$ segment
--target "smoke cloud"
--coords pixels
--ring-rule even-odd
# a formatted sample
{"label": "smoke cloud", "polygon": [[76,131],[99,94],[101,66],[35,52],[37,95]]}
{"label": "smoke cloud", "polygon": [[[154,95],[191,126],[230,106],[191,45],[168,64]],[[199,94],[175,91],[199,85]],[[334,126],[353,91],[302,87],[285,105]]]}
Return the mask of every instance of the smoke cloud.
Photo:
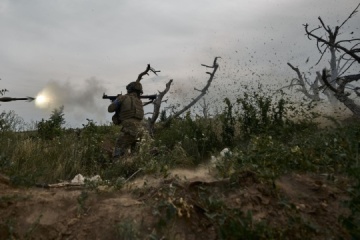
{"label": "smoke cloud", "polygon": [[80,87],[75,87],[72,83],[68,82],[61,84],[55,81],[50,81],[36,97],[36,106],[50,112],[50,111],[61,106],[64,106],[64,111],[72,114],[76,119],[93,118],[103,119],[105,115],[106,111],[105,107],[100,105],[102,101],[100,99],[102,95],[106,90],[102,85],[100,81],[94,77],[86,80],[84,84]]}

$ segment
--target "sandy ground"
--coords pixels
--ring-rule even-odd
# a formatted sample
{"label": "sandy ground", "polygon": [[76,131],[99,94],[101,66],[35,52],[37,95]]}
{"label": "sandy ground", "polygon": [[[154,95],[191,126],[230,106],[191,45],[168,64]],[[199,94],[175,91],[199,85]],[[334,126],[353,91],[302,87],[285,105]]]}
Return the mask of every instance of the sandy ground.
{"label": "sandy ground", "polygon": [[[219,239],[214,222],[210,220],[199,193],[200,189],[218,197],[227,209],[236,209],[244,212],[251,211],[255,222],[265,221],[274,228],[282,228],[287,227],[300,235],[294,235],[292,239],[300,239],[305,230],[315,239],[351,239],[348,234],[338,221],[339,216],[349,214],[348,209],[344,208],[342,203],[348,198],[346,192],[347,181],[338,177],[336,181],[328,181],[326,175],[296,174],[290,174],[280,177],[271,188],[257,178],[256,174],[249,172],[245,172],[238,176],[236,187],[229,187],[230,181],[226,179],[216,179],[206,166],[191,170],[181,169],[172,170],[170,175],[166,177],[143,176],[135,177],[119,190],[101,186],[94,190],[90,190],[83,187],[43,188],[20,188],[11,186],[4,176],[0,180],[0,239],[136,239],[130,237],[136,235],[140,239],[170,239]],[[165,217],[164,206],[172,205],[176,215],[170,218]],[[296,229],[296,221],[302,226],[306,225],[310,229]],[[291,222],[291,216],[298,216]],[[158,227],[162,224],[167,226],[164,228]],[[165,219],[165,223],[160,221]]]}

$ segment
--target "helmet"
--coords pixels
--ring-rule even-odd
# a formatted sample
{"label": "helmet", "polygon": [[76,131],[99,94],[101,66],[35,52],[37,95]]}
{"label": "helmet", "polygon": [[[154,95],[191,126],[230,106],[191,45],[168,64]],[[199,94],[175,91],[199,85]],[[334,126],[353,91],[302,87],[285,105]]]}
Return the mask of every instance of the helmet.
{"label": "helmet", "polygon": [[142,86],[141,83],[137,82],[132,82],[130,83],[126,86],[126,88],[128,93],[135,92],[140,93],[138,94],[143,94]]}

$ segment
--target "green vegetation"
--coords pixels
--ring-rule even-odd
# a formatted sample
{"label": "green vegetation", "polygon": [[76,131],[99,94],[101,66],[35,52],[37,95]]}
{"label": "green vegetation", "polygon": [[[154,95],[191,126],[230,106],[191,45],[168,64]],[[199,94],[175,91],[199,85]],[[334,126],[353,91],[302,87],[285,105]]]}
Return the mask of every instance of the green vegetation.
{"label": "green vegetation", "polygon": [[[239,96],[235,103],[225,98],[223,112],[212,118],[193,117],[189,111],[182,119],[175,119],[167,126],[163,126],[161,120],[158,124],[153,138],[146,136],[138,145],[137,151],[133,155],[131,161],[112,161],[111,157],[113,144],[119,130],[117,126],[109,125],[98,125],[90,119],[79,130],[67,129],[63,127],[65,120],[62,109],[55,109],[49,119],[40,121],[37,125],[36,131],[19,131],[22,123],[14,112],[0,114],[0,172],[9,176],[13,184],[32,187],[35,183],[53,183],[60,179],[69,180],[79,173],[88,176],[99,174],[107,183],[122,188],[124,181],[141,168],[143,170],[137,174],[151,174],[162,177],[166,177],[170,169],[177,167],[192,167],[207,163],[212,155],[216,155],[227,146],[232,152],[225,155],[224,160],[216,162],[217,176],[230,179],[230,187],[240,187],[236,184],[245,171],[254,173],[261,182],[268,184],[269,188],[276,194],[274,182],[279,176],[291,172],[308,172],[327,175],[331,179],[338,175],[346,176],[353,179],[354,185],[349,191],[351,199],[345,203],[351,211],[350,215],[338,219],[346,226],[353,237],[358,239],[360,232],[360,168],[359,163],[360,127],[358,123],[344,126],[339,123],[332,127],[320,127],[314,120],[319,116],[312,111],[312,106],[294,104],[283,94],[277,98],[258,90],[250,90],[243,96]],[[215,228],[220,239],[240,239],[245,234],[250,239],[282,238],[294,234],[299,238],[310,236],[316,232],[307,221],[289,210],[289,227],[282,229],[273,229],[265,222],[253,222],[252,213],[229,209],[216,194],[205,189],[198,190],[197,200],[206,211],[207,218]],[[159,218],[157,236],[174,218],[191,213],[186,201],[170,189],[164,191],[164,199],[174,198],[172,204],[167,200],[154,205],[154,216]],[[115,225],[118,235],[126,235],[130,239],[138,239],[140,233],[130,220]],[[84,211],[84,203],[87,197],[85,193],[78,199],[79,211]],[[161,118],[166,119],[165,112]],[[156,239],[155,233],[151,238]]]}
{"label": "green vegetation", "polygon": [[123,222],[119,223],[116,224],[115,227],[116,234],[115,239],[123,239],[134,240],[141,239],[140,231],[137,228],[135,224],[132,220],[128,219],[125,219]]}

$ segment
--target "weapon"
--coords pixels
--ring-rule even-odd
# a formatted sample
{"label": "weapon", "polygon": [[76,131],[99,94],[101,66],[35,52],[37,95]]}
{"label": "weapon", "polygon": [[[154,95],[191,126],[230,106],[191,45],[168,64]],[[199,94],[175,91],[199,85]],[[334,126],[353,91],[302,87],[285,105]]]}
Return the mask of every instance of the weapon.
{"label": "weapon", "polygon": [[[140,95],[140,99],[149,99],[150,101],[145,103],[144,106],[148,104],[153,102],[157,97],[157,94],[152,94],[154,95]],[[118,96],[123,95],[121,94],[114,96],[115,95],[111,96],[107,95],[104,93],[102,98],[105,99],[109,99],[111,102],[115,100]]]}
{"label": "weapon", "polygon": [[32,97],[20,98],[5,97],[1,97],[0,100],[0,102],[7,102],[21,100],[25,100],[29,102],[33,101],[34,100],[36,99]]}

